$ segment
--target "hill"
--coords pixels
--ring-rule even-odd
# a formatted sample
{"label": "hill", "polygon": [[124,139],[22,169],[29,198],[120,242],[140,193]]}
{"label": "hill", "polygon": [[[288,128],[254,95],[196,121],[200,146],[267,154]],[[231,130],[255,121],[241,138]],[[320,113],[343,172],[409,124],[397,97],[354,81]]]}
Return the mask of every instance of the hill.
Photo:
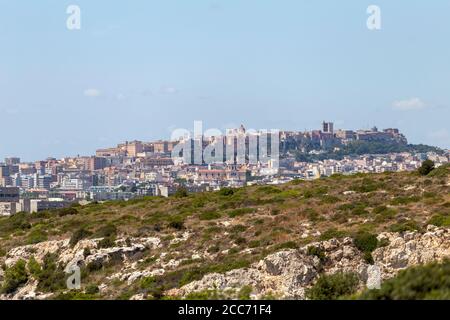
{"label": "hill", "polygon": [[[179,192],[177,197],[166,198],[152,197],[128,201],[98,203],[29,215],[22,213],[0,219],[0,260],[2,267],[0,278],[4,298],[23,298],[102,299],[208,297],[216,295],[238,298],[252,297],[305,298],[308,290],[321,275],[339,272],[357,272],[360,281],[368,279],[367,270],[373,265],[407,255],[405,262],[384,270],[383,279],[390,278],[403,268],[444,258],[450,253],[447,249],[450,241],[446,227],[450,226],[450,166],[445,166],[434,170],[426,176],[410,173],[359,174],[352,176],[339,175],[313,181],[296,181],[283,185],[256,186],[187,195]],[[81,291],[66,290],[64,270],[70,263],[81,267]],[[286,266],[295,266],[295,270],[310,266],[311,272],[305,271],[303,281],[298,280],[298,274],[285,274]],[[295,293],[277,285],[291,281],[302,284]],[[259,288],[263,284],[270,288],[270,278],[277,279],[270,290]],[[235,278],[250,279],[247,286],[242,282],[233,282]],[[235,292],[221,290],[234,286]]]}

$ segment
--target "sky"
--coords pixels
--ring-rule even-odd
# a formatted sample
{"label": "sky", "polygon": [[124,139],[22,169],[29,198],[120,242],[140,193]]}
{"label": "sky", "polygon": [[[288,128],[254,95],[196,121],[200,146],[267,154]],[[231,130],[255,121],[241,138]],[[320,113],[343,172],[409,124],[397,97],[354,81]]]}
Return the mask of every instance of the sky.
{"label": "sky", "polygon": [[[381,128],[398,127],[412,143],[423,143],[450,149],[450,1],[393,0],[313,0],[135,0],[131,1],[91,0],[0,0],[0,158],[18,156],[27,161],[56,157],[94,154],[97,148],[113,146],[122,141],[168,139],[175,128],[193,129],[194,120],[202,120],[204,129],[217,128],[222,130],[244,124],[247,128],[262,129],[311,130],[320,128],[322,120],[335,121],[335,128],[355,129],[376,126]],[[366,26],[368,5],[377,5],[381,11],[381,30],[369,30]],[[69,15],[66,11],[69,5],[78,5],[81,11],[81,29],[69,30],[66,24]]]}

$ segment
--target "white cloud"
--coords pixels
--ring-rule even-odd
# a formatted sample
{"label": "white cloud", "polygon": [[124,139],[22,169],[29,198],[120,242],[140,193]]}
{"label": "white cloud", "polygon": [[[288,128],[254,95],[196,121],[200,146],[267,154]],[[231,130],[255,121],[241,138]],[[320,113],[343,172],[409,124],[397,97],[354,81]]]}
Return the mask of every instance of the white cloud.
{"label": "white cloud", "polygon": [[426,108],[428,106],[419,98],[415,97],[410,99],[394,101],[392,105],[394,109],[402,111],[419,110]]}
{"label": "white cloud", "polygon": [[101,95],[101,93],[98,89],[90,88],[91,89],[86,89],[83,94],[85,95],[83,96],[90,97],[97,97]]}

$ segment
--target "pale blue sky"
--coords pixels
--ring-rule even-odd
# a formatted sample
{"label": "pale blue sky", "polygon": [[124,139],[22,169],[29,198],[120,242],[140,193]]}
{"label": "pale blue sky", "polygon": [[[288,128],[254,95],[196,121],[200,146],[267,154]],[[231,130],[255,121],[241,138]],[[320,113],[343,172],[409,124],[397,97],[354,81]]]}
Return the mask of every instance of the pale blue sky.
{"label": "pale blue sky", "polygon": [[[0,0],[0,157],[16,155],[26,160],[81,154],[93,154],[96,148],[110,146],[125,140],[169,138],[171,130],[177,127],[192,128],[194,120],[204,120],[204,127],[227,127],[242,123],[251,128],[274,128],[300,130],[318,128],[322,120],[334,120],[337,128],[397,127],[406,134],[411,142],[450,147],[450,1],[376,0],[367,1],[303,0],[140,0],[127,1],[97,0]],[[369,4],[380,5],[382,15],[382,31],[369,31],[366,27],[366,10]],[[82,12],[82,29],[77,31],[66,30],[66,9],[69,4],[78,4]]]}

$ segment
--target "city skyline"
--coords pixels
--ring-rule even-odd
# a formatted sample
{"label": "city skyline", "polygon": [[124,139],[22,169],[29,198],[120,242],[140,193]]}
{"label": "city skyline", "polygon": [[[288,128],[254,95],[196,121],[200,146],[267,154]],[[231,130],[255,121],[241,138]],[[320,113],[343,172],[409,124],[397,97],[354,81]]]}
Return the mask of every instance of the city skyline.
{"label": "city skyline", "polygon": [[[450,81],[449,43],[444,40],[450,25],[446,12],[450,12],[450,4],[442,2],[430,4],[406,1],[350,1],[346,3],[287,1],[281,6],[273,1],[199,1],[191,4],[178,0],[169,2],[151,1],[138,1],[126,6],[105,1],[64,1],[56,5],[51,1],[45,0],[23,6],[13,1],[1,1],[0,30],[2,57],[0,61],[0,108],[3,132],[11,133],[0,144],[0,158],[16,155],[28,160],[92,153],[95,149],[121,141],[167,139],[174,128],[189,127],[194,120],[201,119],[210,127],[224,128],[236,127],[242,122],[253,128],[277,128],[285,130],[313,129],[324,119],[334,119],[337,128],[369,128],[376,124],[382,128],[397,127],[407,136],[410,142],[450,148],[448,121],[450,117],[450,95],[447,85]],[[367,6],[375,4],[381,8],[382,30],[371,31],[366,28]],[[67,5],[80,5],[82,21],[80,30],[71,31],[66,29]]]}
{"label": "city skyline", "polygon": [[[387,131],[389,132],[393,130],[397,131],[399,135],[405,142],[410,143],[407,137],[397,128],[379,128],[375,125],[369,128],[360,128],[356,129],[346,128],[336,128],[333,122],[322,121],[322,127],[317,127],[310,130],[294,130],[264,129],[246,128],[242,123],[239,127],[233,128],[227,128],[222,131],[216,128],[202,128],[202,136],[205,141],[209,140],[211,137],[205,134],[210,130],[219,130],[225,138],[228,132],[244,129],[244,133],[248,129],[257,131],[262,130],[267,131],[275,130],[279,130],[280,135],[293,134],[311,134],[315,132],[321,132],[325,134],[333,133],[335,138],[340,135],[345,135],[349,132],[355,134],[358,132],[362,133],[367,132],[377,132],[381,134]],[[20,154],[8,155],[0,159],[0,165],[3,159],[19,158],[23,163],[38,161],[46,159],[56,159],[71,158],[97,156],[105,150],[107,151],[114,147],[103,145],[89,153],[81,154],[74,151],[75,153],[63,155],[58,157],[51,155],[42,158],[30,159],[22,158]],[[136,142],[141,143],[153,144],[154,143],[168,143],[172,146],[168,150],[159,152],[167,152],[173,149],[173,143],[177,143],[180,139],[169,139],[160,137],[162,138],[148,140],[136,139],[132,139],[121,141],[112,142],[112,144],[119,146],[123,146],[135,144]],[[190,131],[190,135],[194,135],[194,130],[186,129],[180,129]],[[449,151],[450,149],[440,148],[444,151]],[[430,146],[439,148],[438,146]]]}

